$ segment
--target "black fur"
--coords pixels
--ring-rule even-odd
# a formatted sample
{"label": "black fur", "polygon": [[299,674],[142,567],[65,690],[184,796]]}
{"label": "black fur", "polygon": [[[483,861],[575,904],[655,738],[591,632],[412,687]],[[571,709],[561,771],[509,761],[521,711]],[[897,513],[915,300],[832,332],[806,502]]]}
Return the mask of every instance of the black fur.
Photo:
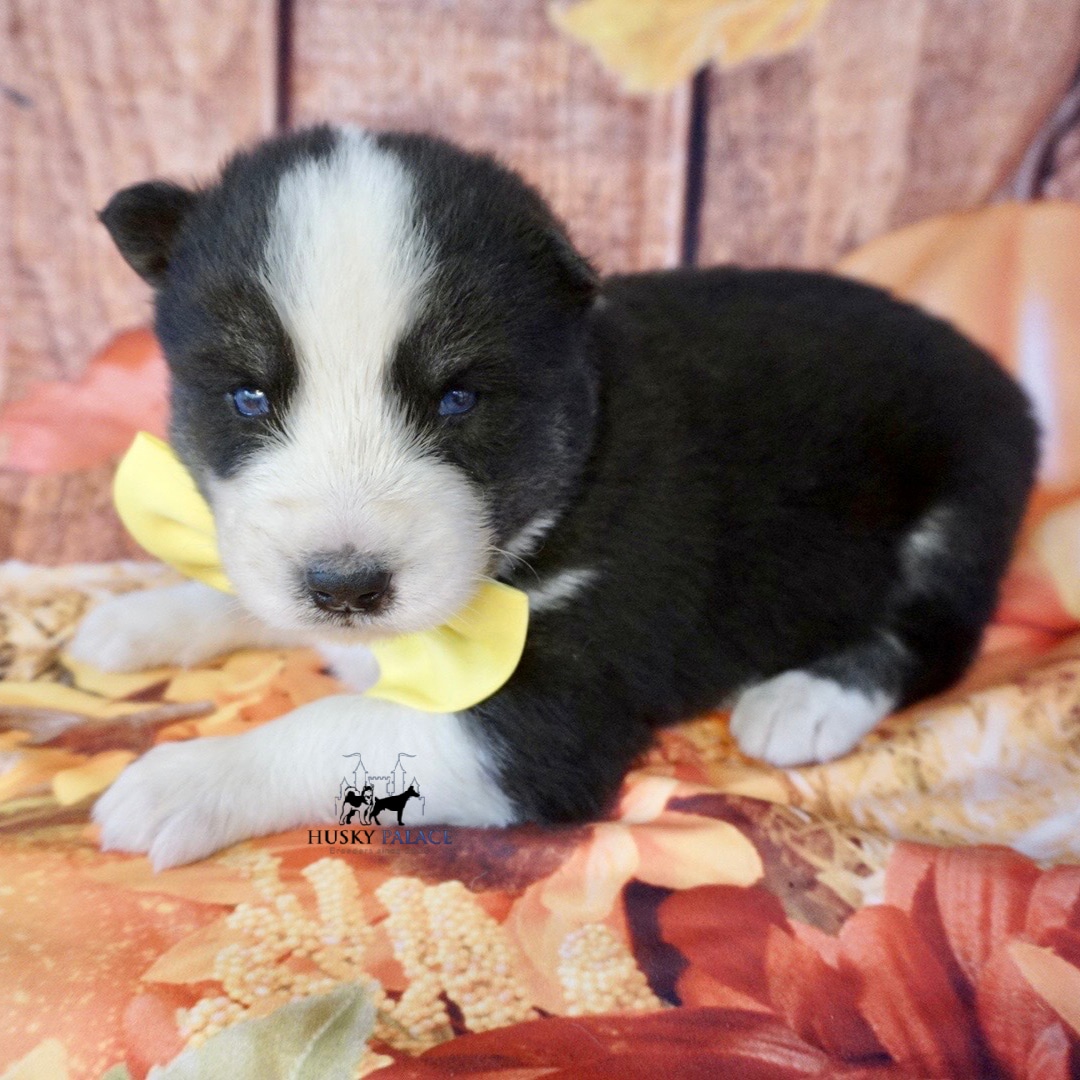
{"label": "black fur", "polygon": [[[596,577],[569,606],[534,615],[522,664],[505,688],[469,713],[470,724],[495,751],[500,783],[526,820],[569,821],[600,812],[654,728],[716,706],[746,685],[790,669],[804,669],[910,701],[951,684],[969,663],[993,606],[1035,470],[1036,432],[1024,395],[990,358],[948,325],[871,287],[823,274],[792,271],[686,270],[610,278],[600,283],[537,195],[497,164],[426,137],[386,135],[379,141],[405,164],[417,184],[419,211],[440,258],[430,304],[398,349],[389,377],[413,424],[432,425],[430,404],[447,384],[479,391],[476,412],[428,432],[438,453],[461,468],[483,493],[501,545],[540,514],[557,514],[558,522],[527,566],[505,569],[506,579],[524,588],[568,569],[594,570]],[[274,141],[231,162],[219,184],[193,196],[184,219],[175,221],[176,200],[121,193],[102,216],[128,260],[158,288],[157,327],[173,372],[173,439],[193,471],[234,472],[272,429],[237,425],[219,405],[235,386],[254,380],[286,404],[297,375],[292,348],[253,272],[267,230],[267,207],[281,173],[302,158],[331,152],[334,132],[316,129]],[[913,575],[904,563],[904,544],[929,514],[941,525],[942,546]],[[147,228],[157,204],[163,222]]]}
{"label": "black fur", "polygon": [[[609,278],[592,316],[588,356],[599,376],[602,407],[595,445],[572,507],[531,564],[541,576],[561,567],[600,567],[603,573],[574,606],[535,617],[519,671],[501,693],[473,710],[476,724],[501,742],[503,786],[517,797],[527,818],[574,821],[599,812],[632,758],[648,744],[651,728],[715,707],[732,691],[789,669],[814,668],[844,684],[895,690],[906,702],[950,685],[968,665],[991,611],[1036,467],[1036,432],[1023,394],[992,360],[948,325],[869,287],[825,274],[717,269]],[[900,546],[921,517],[936,506],[950,509],[949,545],[933,580],[911,589],[901,576]]]}

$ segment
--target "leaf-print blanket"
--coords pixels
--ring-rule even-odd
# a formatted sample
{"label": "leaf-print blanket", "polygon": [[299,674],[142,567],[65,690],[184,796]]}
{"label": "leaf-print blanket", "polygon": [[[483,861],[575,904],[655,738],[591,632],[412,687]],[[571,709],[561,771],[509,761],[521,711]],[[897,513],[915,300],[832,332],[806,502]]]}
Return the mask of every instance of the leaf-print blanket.
{"label": "leaf-print blanket", "polygon": [[0,570],[0,718],[0,1066],[18,1078],[183,1077],[540,1077],[726,1076],[1067,1077],[1074,1074],[1080,1018],[1080,865],[1080,712],[1080,634],[1047,649],[1005,648],[984,657],[963,690],[891,720],[853,756],[826,766],[786,771],[763,768],[737,754],[721,713],[667,731],[632,771],[612,819],[568,829],[441,830],[440,843],[312,844],[309,829],[245,843],[201,863],[155,874],[144,858],[99,852],[87,810],[126,762],[158,741],[239,732],[337,688],[311,652],[243,652],[199,668],[107,677],[64,661],[61,647],[87,605],[114,591],[168,581],[157,567],[127,563],[44,570],[9,563]]}
{"label": "leaf-print blanket", "polygon": [[[1002,207],[883,239],[848,266],[952,316],[1020,375],[1036,378],[1049,462],[982,656],[959,688],[890,719],[849,757],[824,766],[776,771],[740,756],[720,712],[665,731],[630,773],[610,819],[560,830],[398,830],[391,818],[328,838],[306,828],[241,844],[200,863],[155,874],[144,858],[100,852],[88,809],[127,763],[159,741],[239,733],[339,688],[312,652],[241,652],[199,668],[107,677],[64,660],[63,648],[83,612],[107,595],[172,580],[150,564],[0,565],[0,1080],[379,1078],[613,1078],[975,1077],[1057,1080],[1080,1075],[1080,431],[1080,312],[1070,262],[1046,258],[1037,237],[1080,230],[1078,207]],[[163,368],[148,334],[124,336],[74,383],[40,384],[0,411],[0,522],[13,522],[13,551],[27,534],[54,544],[39,556],[61,562],[79,551],[112,557],[123,550],[103,496],[112,462],[137,426],[158,426],[141,403],[162,398]]]}

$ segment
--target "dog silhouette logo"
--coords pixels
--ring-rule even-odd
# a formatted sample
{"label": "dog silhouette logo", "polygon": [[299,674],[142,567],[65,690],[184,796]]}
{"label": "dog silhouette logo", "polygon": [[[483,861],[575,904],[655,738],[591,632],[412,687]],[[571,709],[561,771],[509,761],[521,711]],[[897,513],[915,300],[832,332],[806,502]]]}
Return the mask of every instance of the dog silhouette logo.
{"label": "dog silhouette logo", "polygon": [[397,826],[405,826],[404,815],[411,800],[415,800],[414,806],[422,818],[426,802],[415,775],[407,779],[412,769],[407,769],[402,759],[411,759],[414,755],[399,753],[392,767],[386,773],[371,773],[359,753],[344,756],[357,759],[352,775],[343,777],[337,799],[338,824],[381,825],[380,815],[386,813],[395,814]]}

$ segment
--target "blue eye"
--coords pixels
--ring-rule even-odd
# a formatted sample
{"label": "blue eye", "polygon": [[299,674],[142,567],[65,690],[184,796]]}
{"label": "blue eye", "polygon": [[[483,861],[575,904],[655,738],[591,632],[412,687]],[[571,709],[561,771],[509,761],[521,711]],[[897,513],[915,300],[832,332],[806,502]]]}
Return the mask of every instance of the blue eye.
{"label": "blue eye", "polygon": [[470,411],[477,404],[478,396],[475,391],[459,388],[453,388],[445,392],[439,403],[438,411],[440,416],[452,416],[461,415]]}
{"label": "blue eye", "polygon": [[238,414],[246,418],[255,418],[267,416],[270,411],[270,402],[264,391],[253,387],[242,387],[232,392],[231,397],[233,403]]}

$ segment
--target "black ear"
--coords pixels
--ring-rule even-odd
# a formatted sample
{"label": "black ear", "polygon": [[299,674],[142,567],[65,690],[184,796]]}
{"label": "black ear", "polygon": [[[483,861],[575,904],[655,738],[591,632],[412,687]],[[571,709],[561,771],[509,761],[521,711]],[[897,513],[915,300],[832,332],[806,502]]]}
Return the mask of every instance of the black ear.
{"label": "black ear", "polygon": [[152,286],[157,287],[162,283],[176,237],[182,222],[197,200],[196,194],[178,185],[164,181],[151,181],[125,188],[114,195],[98,216],[107,229],[123,257],[134,270]]}
{"label": "black ear", "polygon": [[562,230],[557,228],[554,233],[554,253],[559,280],[573,304],[585,307],[596,297],[599,287],[599,276],[592,266],[576,249]]}

